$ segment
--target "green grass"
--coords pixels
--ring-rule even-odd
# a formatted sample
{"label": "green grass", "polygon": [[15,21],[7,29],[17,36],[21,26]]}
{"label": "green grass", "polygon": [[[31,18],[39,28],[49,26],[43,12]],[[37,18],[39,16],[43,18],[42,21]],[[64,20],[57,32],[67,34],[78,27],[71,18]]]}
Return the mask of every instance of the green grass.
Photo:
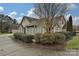
{"label": "green grass", "polygon": [[67,48],[73,48],[73,49],[77,48],[75,49],[79,48],[79,36],[75,36],[71,38],[72,39],[68,41],[66,47]]}

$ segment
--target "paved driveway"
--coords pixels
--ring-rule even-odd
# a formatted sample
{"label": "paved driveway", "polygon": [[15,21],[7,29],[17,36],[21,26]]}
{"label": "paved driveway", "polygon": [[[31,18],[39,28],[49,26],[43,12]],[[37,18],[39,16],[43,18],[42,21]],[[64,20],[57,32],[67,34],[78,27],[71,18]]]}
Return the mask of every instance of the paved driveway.
{"label": "paved driveway", "polygon": [[4,35],[0,35],[0,55],[5,56],[49,56],[60,55],[58,56],[67,55],[79,55],[79,50],[71,50],[61,51],[57,51],[50,49],[45,49],[39,48],[41,49],[32,47],[31,48],[30,44],[28,44],[18,41],[12,40],[9,36],[13,35],[11,34],[6,35],[8,34]]}

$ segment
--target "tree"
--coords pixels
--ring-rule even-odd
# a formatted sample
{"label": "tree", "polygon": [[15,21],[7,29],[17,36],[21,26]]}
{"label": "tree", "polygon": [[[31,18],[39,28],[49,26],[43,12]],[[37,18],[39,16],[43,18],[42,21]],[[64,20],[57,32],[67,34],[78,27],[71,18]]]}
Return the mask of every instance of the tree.
{"label": "tree", "polygon": [[73,30],[73,25],[72,16],[70,16],[68,21],[67,22],[67,31],[68,31],[72,32]]}
{"label": "tree", "polygon": [[45,24],[44,29],[45,27],[46,32],[51,33],[52,29],[54,26],[52,25],[54,25],[53,21],[55,17],[59,15],[63,15],[67,10],[67,4],[63,4],[57,3],[59,4],[55,3],[36,3],[38,4],[34,4],[34,8],[35,8],[34,12],[40,19],[44,19],[45,20]]}

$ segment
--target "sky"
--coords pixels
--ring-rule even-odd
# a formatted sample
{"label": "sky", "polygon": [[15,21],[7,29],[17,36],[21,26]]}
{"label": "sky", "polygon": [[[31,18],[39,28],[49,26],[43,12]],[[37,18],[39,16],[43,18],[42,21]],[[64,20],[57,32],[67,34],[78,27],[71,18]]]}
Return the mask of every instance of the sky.
{"label": "sky", "polygon": [[33,4],[31,3],[0,3],[0,14],[3,14],[8,15],[13,18],[16,18],[19,22],[20,20],[19,19],[23,17],[21,16],[28,15],[28,17],[31,12],[28,11],[31,11],[32,7],[33,9]]}
{"label": "sky", "polygon": [[[34,8],[33,3],[0,3],[0,14],[3,14],[8,15],[13,18],[16,18],[19,23],[24,15],[27,16],[32,17],[36,17],[36,14],[35,16],[33,12]],[[74,24],[78,25],[79,23],[79,4],[78,3],[74,4],[72,2],[69,6],[69,12],[68,10],[66,17],[67,15],[67,19],[70,15],[73,16],[74,22]]]}

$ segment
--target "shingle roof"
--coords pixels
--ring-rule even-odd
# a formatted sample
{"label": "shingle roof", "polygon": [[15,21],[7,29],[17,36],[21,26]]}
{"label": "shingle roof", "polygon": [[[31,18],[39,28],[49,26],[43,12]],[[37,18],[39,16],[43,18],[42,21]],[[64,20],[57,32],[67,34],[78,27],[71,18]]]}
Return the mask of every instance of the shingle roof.
{"label": "shingle roof", "polygon": [[[45,19],[38,19],[30,17],[24,16],[21,23],[22,25],[23,20],[26,19],[31,23],[27,26],[31,26],[35,25],[39,26],[43,26],[44,24]],[[55,18],[53,19],[55,19],[54,22],[56,25],[57,23],[57,22],[61,21],[59,19],[63,16],[59,16]],[[64,15],[63,18],[65,21]]]}
{"label": "shingle roof", "polygon": [[26,19],[30,22],[38,20],[38,19],[26,16],[23,16],[22,20],[20,24],[20,26],[25,19]]}
{"label": "shingle roof", "polygon": [[38,19],[26,16],[24,16],[23,19],[26,19],[31,22],[34,21],[38,20]]}

